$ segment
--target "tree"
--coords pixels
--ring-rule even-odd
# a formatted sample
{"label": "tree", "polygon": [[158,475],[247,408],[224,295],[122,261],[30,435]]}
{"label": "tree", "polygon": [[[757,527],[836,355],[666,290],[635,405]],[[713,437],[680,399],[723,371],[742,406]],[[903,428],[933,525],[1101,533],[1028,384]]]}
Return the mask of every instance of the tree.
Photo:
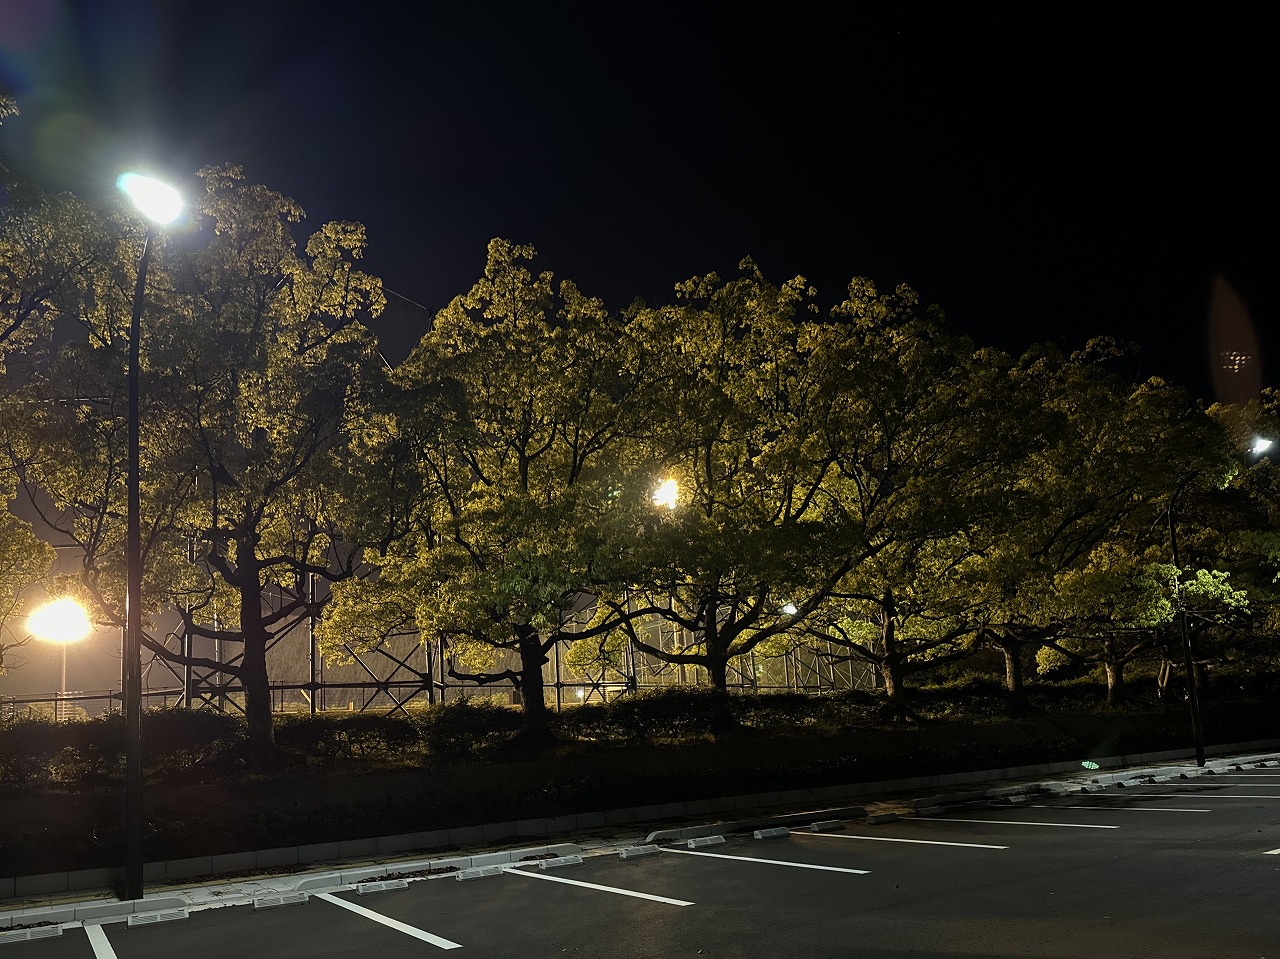
{"label": "tree", "polygon": [[[1033,347],[1010,372],[1010,384],[1019,401],[1019,423],[1029,445],[1008,464],[1002,509],[989,514],[979,535],[987,544],[971,578],[977,604],[982,608],[983,638],[1002,652],[1011,707],[1015,712],[1026,710],[1022,668],[1025,656],[1069,633],[1073,625],[1056,602],[1063,578],[1079,571],[1101,545],[1115,540],[1141,552],[1161,542],[1164,526],[1159,520],[1180,477],[1192,470],[1220,483],[1231,473],[1231,458],[1220,433],[1181,391],[1157,380],[1134,385],[1109,369],[1120,354],[1110,342],[1097,339],[1080,352],[1064,357],[1052,348]],[[1087,615],[1085,606],[1076,606],[1071,615]]]}
{"label": "tree", "polygon": [[[637,442],[637,461],[651,463],[649,474],[627,488],[608,529],[609,542],[597,567],[595,624],[619,629],[638,650],[665,662],[704,668],[714,689],[726,690],[731,664],[808,617],[862,552],[861,530],[851,523],[827,484],[837,455],[823,426],[832,411],[841,374],[838,329],[812,318],[814,292],[800,276],[778,287],[767,281],[753,262],[745,260],[738,279],[724,283],[715,273],[678,285],[676,305],[637,310],[630,323],[634,336],[663,361],[661,397],[649,426]],[[668,511],[649,499],[659,480],[675,481],[679,501]],[[677,638],[673,646],[655,641],[648,633],[654,623],[664,623]]]}
{"label": "tree", "polygon": [[54,550],[50,545],[36,537],[30,525],[4,511],[0,516],[0,676],[16,665],[13,653],[26,645],[30,637],[13,627],[13,618],[20,614],[30,591],[46,579],[54,560]]}
{"label": "tree", "polygon": [[[303,215],[295,203],[263,187],[248,185],[237,167],[201,170],[205,192],[196,205],[199,221],[212,231],[201,248],[187,252],[170,244],[152,262],[142,343],[144,572],[149,614],[177,607],[190,634],[239,644],[238,662],[185,655],[146,635],[143,643],[161,658],[227,673],[242,684],[252,761],[274,761],[266,648],[307,603],[306,578],[351,576],[357,552],[340,546],[329,494],[340,489],[350,425],[364,417],[369,383],[381,375],[371,336],[360,321],[383,306],[379,282],[353,267],[366,242],[359,224],[326,223],[299,252],[288,227]],[[25,436],[10,445],[19,477],[31,490],[44,490],[54,503],[43,519],[83,549],[81,581],[108,620],[123,623],[122,517],[124,436],[122,354],[130,309],[138,235],[123,218],[106,228],[120,236],[114,258],[101,258],[86,271],[81,296],[62,310],[78,317],[88,337],[65,345],[53,368],[59,377],[29,389]],[[55,383],[70,390],[51,399],[46,388]],[[200,544],[199,563],[190,562],[191,543]]]}
{"label": "tree", "polygon": [[970,341],[946,333],[940,312],[920,312],[915,294],[906,286],[882,296],[866,281],[856,281],[835,314],[848,322],[838,411],[828,427],[835,458],[836,494],[867,540],[862,557],[850,567],[805,631],[810,638],[877,667],[884,685],[888,712],[896,718],[910,715],[903,684],[907,676],[970,655],[979,628],[970,571],[989,545],[976,532],[1004,508],[1004,478],[1009,464],[1023,454],[1024,435],[1008,426],[1018,409],[1005,385],[1010,361],[1000,353],[975,349]]}
{"label": "tree", "polygon": [[549,649],[567,638],[566,626],[580,592],[589,588],[598,537],[596,523],[626,467],[622,442],[644,418],[648,357],[631,343],[617,318],[566,280],[556,286],[550,272],[533,273],[534,248],[496,239],[490,242],[484,276],[440,313],[409,359],[396,372],[396,383],[419,405],[399,402],[381,447],[398,447],[397,435],[414,435],[421,443],[401,476],[418,490],[398,513],[405,536],[388,543],[376,559],[377,575],[341,585],[320,629],[326,656],[341,655],[342,646],[368,649],[412,619],[424,640],[445,639],[451,676],[485,685],[508,680],[520,691],[528,738],[536,743],[548,734],[542,676]]}

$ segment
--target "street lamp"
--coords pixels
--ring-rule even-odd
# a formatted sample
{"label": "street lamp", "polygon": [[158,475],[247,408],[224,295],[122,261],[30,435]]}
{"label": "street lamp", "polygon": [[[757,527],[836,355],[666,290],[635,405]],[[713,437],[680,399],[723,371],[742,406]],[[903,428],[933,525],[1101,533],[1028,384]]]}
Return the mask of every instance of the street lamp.
{"label": "street lamp", "polygon": [[652,495],[652,500],[655,505],[674,510],[678,502],[678,485],[676,480],[669,478],[662,482]]}
{"label": "street lamp", "polygon": [[122,691],[126,744],[125,793],[125,899],[134,900],[143,898],[143,826],[141,728],[142,696],[141,684],[142,580],[140,517],[140,481],[139,350],[147,273],[156,229],[175,220],[182,210],[182,200],[176,190],[160,181],[137,173],[124,173],[116,183],[148,222],[137,270],[130,325],[127,379],[128,393],[128,440],[126,566],[127,583],[123,656]]}
{"label": "street lamp", "polygon": [[39,640],[59,645],[61,649],[61,672],[59,706],[66,693],[67,646],[87,638],[93,628],[83,607],[71,597],[64,597],[39,607],[30,614],[27,621],[27,630]]}
{"label": "street lamp", "polygon": [[1178,608],[1177,612],[1183,645],[1186,673],[1188,704],[1191,711],[1193,742],[1198,767],[1203,767],[1206,761],[1204,732],[1194,665],[1194,656],[1185,603],[1181,595],[1180,585],[1182,569],[1178,546],[1175,511],[1178,500],[1190,482],[1196,478],[1196,474],[1190,474],[1182,480],[1171,497],[1167,513],[1171,552],[1174,566],[1174,579],[1173,584]]}

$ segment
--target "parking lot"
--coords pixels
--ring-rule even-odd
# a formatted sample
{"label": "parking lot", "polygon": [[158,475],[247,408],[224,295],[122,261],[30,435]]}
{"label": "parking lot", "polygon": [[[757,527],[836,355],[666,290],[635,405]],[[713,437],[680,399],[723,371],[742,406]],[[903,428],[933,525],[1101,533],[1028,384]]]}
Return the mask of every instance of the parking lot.
{"label": "parking lot", "polygon": [[242,906],[199,911],[180,921],[71,927],[60,937],[9,946],[16,959],[222,957],[240,948],[271,957],[421,956],[459,949],[484,957],[902,957],[1280,957],[1280,769],[1273,766],[1163,782],[1141,782],[1007,803],[995,802],[874,825],[851,821],[816,832],[794,828],[781,837],[755,839],[749,834],[637,852],[589,855],[578,862],[513,864],[467,882],[448,874],[363,896],[351,889],[313,894],[303,903],[265,910]]}

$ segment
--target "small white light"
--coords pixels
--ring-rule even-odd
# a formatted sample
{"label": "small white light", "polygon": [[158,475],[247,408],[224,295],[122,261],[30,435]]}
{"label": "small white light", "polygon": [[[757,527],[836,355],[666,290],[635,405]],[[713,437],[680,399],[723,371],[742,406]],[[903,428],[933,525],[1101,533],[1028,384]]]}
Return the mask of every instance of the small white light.
{"label": "small white light", "polygon": [[793,616],[798,612],[797,607],[792,603],[788,602],[783,606],[781,611],[786,615]]}
{"label": "small white light", "polygon": [[1251,450],[1253,455],[1261,455],[1270,449],[1273,444],[1273,440],[1258,436],[1254,436],[1254,444]]}
{"label": "small white light", "polygon": [[173,187],[156,179],[136,173],[124,173],[117,180],[117,185],[130,199],[138,210],[151,221],[159,225],[168,224],[177,218],[183,209],[183,203],[180,195]]}

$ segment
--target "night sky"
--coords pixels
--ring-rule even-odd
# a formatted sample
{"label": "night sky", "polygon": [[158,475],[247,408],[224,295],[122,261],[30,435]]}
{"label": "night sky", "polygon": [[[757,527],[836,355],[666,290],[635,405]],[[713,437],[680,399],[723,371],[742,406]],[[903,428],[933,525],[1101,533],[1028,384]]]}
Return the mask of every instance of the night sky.
{"label": "night sky", "polygon": [[1154,5],[936,4],[747,5],[570,3],[196,2],[0,0],[0,85],[25,112],[0,131],[9,165],[87,197],[108,191],[121,167],[141,163],[191,188],[195,169],[210,163],[239,162],[251,178],[297,199],[313,228],[328,219],[361,220],[371,237],[366,265],[396,296],[379,330],[387,356],[398,360],[421,333],[428,311],[434,312],[479,277],[491,236],[535,244],[543,265],[619,309],[636,297],[667,302],[675,282],[712,270],[731,277],[740,258],[751,255],[775,283],[803,273],[830,306],[855,274],[886,288],[905,281],[946,310],[953,329],[1011,351],[1043,339],[1073,347],[1103,333],[1143,345],[1139,373],[1164,375],[1210,398],[1206,320],[1213,277],[1220,273],[1246,304],[1265,348],[1280,356],[1276,167],[1270,128],[1280,116],[1271,32],[1260,13],[1201,6],[1192,14]]}

